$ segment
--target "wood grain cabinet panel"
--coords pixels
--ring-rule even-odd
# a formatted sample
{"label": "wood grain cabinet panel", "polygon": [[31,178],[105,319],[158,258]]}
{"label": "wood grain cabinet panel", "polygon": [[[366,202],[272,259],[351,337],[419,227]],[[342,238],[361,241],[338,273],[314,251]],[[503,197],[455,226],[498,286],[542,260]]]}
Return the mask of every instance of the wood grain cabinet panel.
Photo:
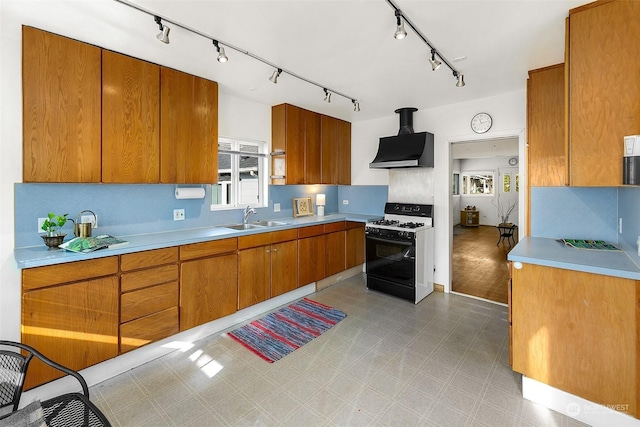
{"label": "wood grain cabinet panel", "polygon": [[629,0],[619,0],[610,2],[599,2],[570,11],[569,48],[569,136],[570,185],[575,186],[621,186],[622,181],[623,136],[640,134],[640,43],[635,42],[640,38],[640,2]]}
{"label": "wood grain cabinet panel", "polygon": [[170,247],[165,248],[132,253],[121,255],[120,267],[123,272],[177,262],[178,260],[178,247]]}
{"label": "wood grain cabinet panel", "polygon": [[223,239],[180,246],[180,260],[188,260],[219,255],[226,253],[235,252],[238,248],[238,238],[229,238],[227,239]]}
{"label": "wood grain cabinet panel", "polygon": [[216,183],[218,175],[218,86],[215,82],[161,66],[161,183]]}
{"label": "wood grain cabinet panel", "polygon": [[23,25],[22,34],[23,65],[22,70],[23,116],[23,182],[101,182],[101,153],[100,149],[101,119],[101,52],[100,48]]}
{"label": "wood grain cabinet panel", "polygon": [[123,323],[161,311],[173,307],[178,307],[179,299],[179,289],[178,282],[176,281],[141,289],[123,294],[121,297],[121,316],[120,321]]}
{"label": "wood grain cabinet panel", "polygon": [[305,156],[304,184],[317,184],[321,182],[321,158],[322,154],[321,145],[321,132],[320,128],[321,114],[303,109],[303,113],[305,128],[305,138],[304,142]]}
{"label": "wood grain cabinet panel", "polygon": [[325,248],[324,233],[322,235],[298,239],[298,286],[304,286],[322,279],[325,277]]}
{"label": "wood grain cabinet panel", "polygon": [[528,264],[523,264],[521,269],[514,268],[512,272],[511,310],[513,361],[513,369],[533,379],[600,404],[618,408],[637,417],[638,382],[639,374],[637,366],[638,354],[637,339],[639,283],[632,280]]}
{"label": "wood grain cabinet panel", "polygon": [[113,183],[159,183],[160,149],[160,95],[160,67],[154,64],[106,50],[102,50],[102,182]]}
{"label": "wood grain cabinet panel", "polygon": [[272,107],[272,148],[273,152],[280,151],[285,154],[278,156],[272,156],[272,172],[277,175],[284,171],[284,178],[272,178],[272,184],[276,185],[291,184],[304,184],[305,152],[304,144],[305,136],[304,110],[289,104],[281,104]]}
{"label": "wood grain cabinet panel", "polygon": [[95,278],[102,276],[115,275],[118,271],[118,256],[116,256],[74,262],[33,268],[23,269],[22,274],[23,291],[28,291],[59,284]]}
{"label": "wood grain cabinet panel", "polygon": [[336,274],[345,270],[346,262],[345,256],[346,240],[346,231],[342,231],[332,232],[325,235],[325,273],[326,277]]}
{"label": "wood grain cabinet panel", "polygon": [[121,353],[129,351],[150,343],[166,338],[179,332],[179,311],[177,306],[175,306],[126,323],[120,326],[121,344]]}
{"label": "wood grain cabinet panel", "polygon": [[188,261],[181,264],[180,310],[180,330],[183,331],[236,312],[238,289],[238,255],[234,253]]}
{"label": "wood grain cabinet panel", "polygon": [[338,154],[337,163],[337,180],[336,184],[341,185],[351,185],[351,123],[343,120],[337,120],[337,132],[336,136],[337,140],[337,150]]}
{"label": "wood grain cabinet panel", "polygon": [[293,241],[279,243],[271,246],[271,297],[278,296],[298,288],[298,266],[297,262],[298,248],[298,242],[295,240]]}
{"label": "wood grain cabinet panel", "polygon": [[322,160],[322,173],[321,184],[344,185],[350,185],[351,179],[351,123],[331,117],[322,115],[321,120]]}
{"label": "wood grain cabinet panel", "polygon": [[345,237],[346,241],[345,260],[345,268],[348,269],[363,264],[365,261],[365,226],[363,223],[351,222],[347,222],[347,228]]}
{"label": "wood grain cabinet panel", "polygon": [[271,294],[271,245],[267,245],[238,251],[238,302],[237,306],[239,310],[264,301],[270,298]]}
{"label": "wood grain cabinet panel", "polygon": [[567,144],[565,137],[565,89],[565,68],[563,63],[549,67],[529,71],[529,78],[527,82],[527,102],[528,170],[529,182],[531,186],[558,186],[569,185],[566,181],[566,166],[567,160],[566,156]]}
{"label": "wood grain cabinet panel", "polygon": [[[22,342],[35,348],[53,360],[75,370],[80,370],[116,356],[118,351],[118,317],[119,313],[118,280],[116,276],[102,278],[49,287],[26,292],[23,288],[22,305]],[[26,387],[30,388],[60,377],[60,373],[37,361],[32,361],[26,380]],[[67,265],[68,270],[73,270],[75,266]]]}

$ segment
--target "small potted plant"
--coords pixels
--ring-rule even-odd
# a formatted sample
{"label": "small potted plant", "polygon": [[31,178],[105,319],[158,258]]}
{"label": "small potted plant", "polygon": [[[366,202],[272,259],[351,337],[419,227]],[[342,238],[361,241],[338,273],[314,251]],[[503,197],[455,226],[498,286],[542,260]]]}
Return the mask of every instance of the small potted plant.
{"label": "small potted plant", "polygon": [[47,233],[40,237],[42,237],[46,246],[50,248],[57,248],[63,241],[66,234],[62,234],[59,229],[66,224],[68,214],[60,215],[50,212],[44,222],[41,228],[43,230]]}

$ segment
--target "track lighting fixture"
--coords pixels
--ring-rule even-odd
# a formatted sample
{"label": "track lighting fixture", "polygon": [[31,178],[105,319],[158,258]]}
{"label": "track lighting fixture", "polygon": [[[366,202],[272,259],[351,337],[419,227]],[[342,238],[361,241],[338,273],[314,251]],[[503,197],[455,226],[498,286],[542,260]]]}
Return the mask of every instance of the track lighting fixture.
{"label": "track lighting fixture", "polygon": [[430,63],[432,67],[432,71],[436,71],[441,65],[441,61],[437,60],[435,57],[436,50],[432,48],[431,53],[431,57],[429,60]]}
{"label": "track lighting fixture", "polygon": [[225,53],[224,47],[219,46],[219,42],[216,40],[212,40],[213,44],[218,52],[217,61],[221,63],[225,63],[229,60]]}
{"label": "track lighting fixture", "polygon": [[166,44],[170,44],[169,36],[170,28],[167,26],[162,24],[161,18],[158,16],[154,16],[154,18],[155,22],[159,25],[160,33],[156,36],[158,40]]}
{"label": "track lighting fixture", "polygon": [[[458,72],[451,64],[434,46],[411,21],[398,7],[392,0],[386,0],[389,5],[394,9],[397,23],[397,28],[394,37],[397,39],[405,38],[407,34],[403,27],[405,22],[429,48],[431,52],[431,56],[429,60],[433,71],[439,68],[442,63],[443,63],[452,70],[454,77],[456,77],[456,87],[462,87],[465,85],[463,75]],[[440,60],[436,60],[436,52],[438,57]]]}
{"label": "track lighting fixture", "polygon": [[269,79],[272,83],[277,84],[277,80],[281,73],[282,73],[282,69],[278,68],[276,71],[275,69],[272,75]]}
{"label": "track lighting fixture", "polygon": [[332,102],[331,101],[331,92],[330,92],[325,88],[323,88],[325,94],[324,101],[328,103]]}
{"label": "track lighting fixture", "polygon": [[407,32],[404,28],[404,24],[402,20],[402,15],[399,9],[396,9],[395,15],[396,15],[397,26],[396,30],[394,34],[394,38],[399,40],[403,39],[407,36]]}
{"label": "track lighting fixture", "polygon": [[166,17],[162,18],[156,15],[153,11],[143,8],[128,0],[112,0],[116,2],[129,7],[150,16],[153,16],[161,31],[157,38],[164,43],[169,43],[169,35],[170,29],[161,22],[168,22],[175,28],[176,26],[184,30],[212,41],[218,53],[217,61],[223,63],[228,61],[223,45],[235,51],[243,54],[257,61],[274,68],[275,70],[269,80],[276,84],[279,76],[284,72],[289,76],[293,77],[324,90],[325,94],[325,101],[330,103],[332,93],[354,102],[354,106],[354,110],[359,111],[359,103],[352,97],[337,91],[328,89],[326,86],[308,79],[289,70],[283,69],[263,58],[237,46],[224,42],[220,41],[216,38],[199,30]]}
{"label": "track lighting fixture", "polygon": [[352,111],[359,112],[360,110],[359,102],[357,100],[353,99],[351,100],[354,106],[354,110]]}

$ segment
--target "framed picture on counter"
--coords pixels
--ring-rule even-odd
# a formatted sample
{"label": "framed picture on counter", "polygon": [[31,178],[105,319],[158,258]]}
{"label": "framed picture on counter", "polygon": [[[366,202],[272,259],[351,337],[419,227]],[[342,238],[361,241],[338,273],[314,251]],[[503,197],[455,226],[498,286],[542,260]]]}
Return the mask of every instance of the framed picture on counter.
{"label": "framed picture on counter", "polygon": [[308,197],[296,198],[292,198],[293,208],[293,217],[306,216],[313,215],[312,198]]}

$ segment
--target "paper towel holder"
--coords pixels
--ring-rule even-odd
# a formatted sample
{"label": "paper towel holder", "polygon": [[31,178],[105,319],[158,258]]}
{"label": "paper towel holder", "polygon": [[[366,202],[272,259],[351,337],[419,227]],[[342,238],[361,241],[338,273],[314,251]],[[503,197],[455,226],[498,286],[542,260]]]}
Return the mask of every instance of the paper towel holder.
{"label": "paper towel holder", "polygon": [[176,185],[175,192],[175,199],[203,199],[205,196],[205,189],[201,187],[177,187]]}

